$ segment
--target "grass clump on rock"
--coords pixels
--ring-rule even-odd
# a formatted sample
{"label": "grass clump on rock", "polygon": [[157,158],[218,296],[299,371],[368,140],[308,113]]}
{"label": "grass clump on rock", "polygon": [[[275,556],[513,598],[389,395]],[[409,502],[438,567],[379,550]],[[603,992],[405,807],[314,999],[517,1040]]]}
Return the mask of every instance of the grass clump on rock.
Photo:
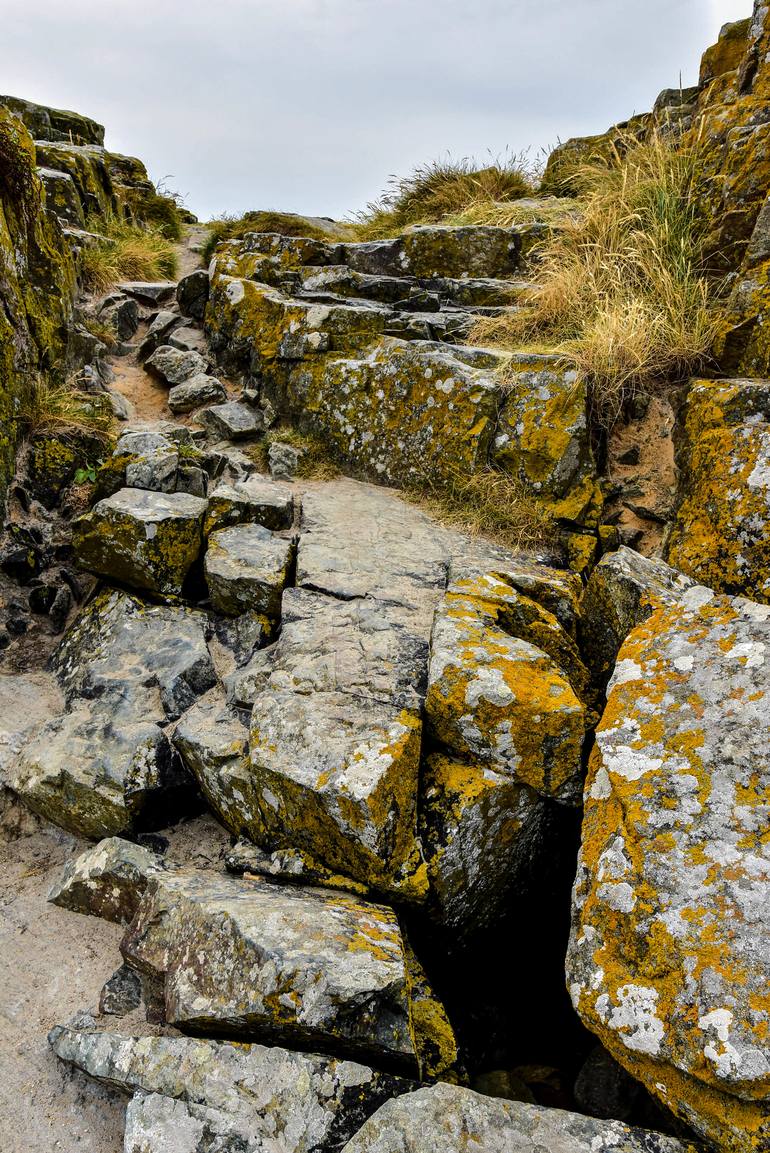
{"label": "grass clump on rock", "polygon": [[476,342],[517,349],[533,343],[561,350],[588,384],[593,417],[600,428],[611,428],[629,401],[704,369],[720,327],[719,286],[704,274],[704,246],[708,229],[698,189],[698,147],[681,147],[657,135],[647,141],[629,140],[621,150],[615,146],[609,155],[577,164],[570,174],[570,187],[579,191],[579,198],[540,249],[533,285],[520,311],[478,321],[471,338]]}
{"label": "grass clump on rock", "polygon": [[505,204],[533,195],[534,176],[524,157],[508,155],[485,167],[468,158],[457,160],[449,157],[419,166],[406,177],[392,177],[388,189],[379,200],[371,203],[357,218],[356,227],[358,238],[364,240],[391,237],[414,225],[441,223],[485,205]]}
{"label": "grass clump on rock", "polygon": [[240,238],[250,232],[267,233],[275,233],[285,236],[306,238],[323,241],[330,239],[330,234],[315,225],[305,217],[296,214],[271,211],[250,211],[240,216],[224,214],[221,218],[208,223],[209,233],[202,252],[204,263],[210,260],[219,244],[227,240]]}
{"label": "grass clump on rock", "polygon": [[174,243],[157,228],[139,225],[115,218],[105,219],[100,217],[89,222],[89,229],[96,234],[97,240],[83,248],[80,260],[81,279],[85,290],[96,294],[105,292],[122,281],[151,281],[174,278],[177,270],[177,255]]}
{"label": "grass clump on rock", "polygon": [[23,434],[28,437],[41,433],[53,434],[62,440],[77,440],[85,436],[100,441],[105,444],[109,443],[114,422],[112,409],[106,397],[81,393],[66,382],[53,381],[44,377],[38,377],[33,381],[22,401],[16,416]]}

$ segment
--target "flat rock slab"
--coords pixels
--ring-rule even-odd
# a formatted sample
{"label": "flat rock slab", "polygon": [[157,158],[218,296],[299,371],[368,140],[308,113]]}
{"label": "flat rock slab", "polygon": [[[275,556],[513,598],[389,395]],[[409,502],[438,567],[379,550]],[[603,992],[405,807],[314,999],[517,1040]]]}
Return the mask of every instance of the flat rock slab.
{"label": "flat rock slab", "polygon": [[414,1087],[408,1081],[351,1061],[255,1045],[178,1037],[131,1037],[56,1027],[48,1038],[57,1057],[104,1084],[134,1095],[127,1112],[125,1153],[210,1153],[212,1148],[249,1153],[266,1153],[273,1149],[282,1153],[334,1153],[382,1103]]}
{"label": "flat rock slab", "polygon": [[183,414],[194,410],[204,405],[220,402],[226,398],[226,392],[224,387],[218,379],[203,373],[198,373],[181,383],[173,386],[169,391],[168,404],[172,412],[176,414]]}
{"label": "flat rock slab", "polygon": [[260,880],[239,880],[199,870],[182,869],[154,878],[120,947],[129,965],[162,985],[166,1020],[185,1031],[265,1038],[370,1059],[412,1072],[450,1065],[454,1059],[454,1039],[441,1007],[430,994],[391,910],[356,898],[309,889],[279,886]]}
{"label": "flat rock slab", "polygon": [[603,1121],[557,1109],[549,1109],[525,1103],[483,1096],[460,1086],[441,1083],[389,1101],[374,1114],[344,1148],[343,1153],[467,1153],[474,1149],[484,1153],[656,1153],[694,1153],[692,1147],[664,1135],[629,1127],[617,1121]]}
{"label": "flat rock slab", "polygon": [[180,594],[186,576],[201,551],[203,518],[206,510],[206,500],[184,493],[161,493],[131,488],[125,488],[99,502],[73,525],[73,546],[77,560],[85,568],[130,586],[163,594]]}
{"label": "flat rock slab", "polygon": [[293,540],[271,534],[270,530],[256,523],[239,525],[216,531],[209,537],[204,566],[206,580],[212,605],[217,612],[234,616],[251,610],[275,618],[280,615],[281,597],[287,582],[294,553]]}
{"label": "flat rock slab", "polygon": [[235,441],[252,439],[265,431],[265,419],[260,411],[240,401],[231,401],[204,409],[196,419],[213,435],[219,438]]}
{"label": "flat rock slab", "polygon": [[697,586],[684,593],[678,604],[661,606],[629,635],[618,658],[586,785],[582,845],[574,893],[573,926],[567,968],[573,1002],[585,1022],[620,1063],[700,1133],[719,1147],[746,1148],[746,1133],[760,1145],[770,1136],[770,1045],[767,1038],[770,1021],[770,865],[766,842],[770,757],[770,607],[720,596]]}
{"label": "flat rock slab", "polygon": [[294,521],[295,505],[293,492],[290,487],[261,474],[253,474],[242,479],[234,479],[232,483],[221,482],[210,492],[204,530],[206,536],[218,529],[241,523],[256,523],[272,530],[289,529]]}
{"label": "flat rock slab", "polygon": [[173,299],[175,295],[177,286],[176,282],[169,281],[161,282],[145,282],[134,281],[120,283],[117,288],[120,292],[136,298],[144,303],[151,304],[164,303]]}

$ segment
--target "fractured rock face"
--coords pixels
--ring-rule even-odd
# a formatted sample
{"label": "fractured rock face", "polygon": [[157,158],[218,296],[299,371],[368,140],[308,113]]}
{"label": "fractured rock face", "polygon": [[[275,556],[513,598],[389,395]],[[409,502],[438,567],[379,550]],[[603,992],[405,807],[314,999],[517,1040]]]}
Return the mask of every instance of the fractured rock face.
{"label": "fractured rock face", "polygon": [[260,524],[251,523],[218,530],[209,537],[204,566],[206,580],[212,605],[216,611],[232,617],[251,610],[276,619],[280,614],[281,596],[288,579],[294,548],[292,540],[274,535]]}
{"label": "fractured rock face", "polygon": [[574,895],[574,922],[567,967],[573,1002],[584,1020],[618,1061],[701,1134],[719,1146],[732,1149],[761,1148],[770,1135],[770,1069],[767,941],[770,871],[765,841],[768,780],[768,723],[770,608],[694,587],[675,605],[661,606],[627,638],[616,665],[586,787],[583,840]]}
{"label": "fractured rock face", "polygon": [[460,757],[475,760],[547,796],[569,801],[574,800],[585,728],[585,711],[566,676],[546,653],[529,642],[507,634],[499,627],[493,606],[483,600],[486,584],[467,582],[461,593],[450,592],[436,613],[432,635],[426,716],[434,737]]}
{"label": "fractured rock face", "polygon": [[130,488],[125,488],[99,502],[73,525],[73,545],[77,559],[84,568],[134,587],[167,594],[180,594],[187,574],[200,553],[206,500],[184,493],[162,493]]}
{"label": "fractured rock face", "polygon": [[70,831],[93,837],[109,836],[180,814],[195,800],[192,782],[163,729],[214,683],[216,677],[206,642],[207,616],[194,610],[158,605],[145,605],[125,593],[111,591],[97,597],[64,638],[51,661],[66,695],[67,711],[42,727],[22,750],[12,774],[12,785],[29,806]]}
{"label": "fractured rock face", "polygon": [[693,578],[721,592],[746,595],[764,602],[770,601],[770,516],[767,509],[770,492],[770,384],[766,381],[736,380],[694,381],[688,393],[677,448],[677,463],[679,470],[679,498],[675,522],[668,545],[667,560]]}
{"label": "fractured rock face", "polygon": [[209,1153],[213,1148],[241,1153],[266,1153],[274,1149],[286,1153],[334,1153],[384,1101],[412,1089],[411,1082],[350,1061],[255,1045],[179,1037],[131,1037],[56,1027],[48,1037],[55,1055],[102,1083],[134,1095],[127,1109],[125,1153]]}
{"label": "fractured rock face", "polygon": [[221,481],[210,494],[204,528],[206,537],[218,529],[241,523],[256,523],[272,530],[290,529],[294,519],[294,500],[291,488],[260,474],[254,474],[242,479],[235,479],[231,485]]}
{"label": "fractured rock face", "polygon": [[343,1153],[444,1153],[477,1150],[487,1153],[585,1153],[686,1153],[687,1147],[674,1139],[612,1121],[601,1121],[559,1109],[548,1109],[526,1103],[483,1096],[460,1086],[441,1083],[389,1101],[374,1114],[345,1147]]}
{"label": "fractured rock face", "polygon": [[120,946],[128,965],[162,984],[166,1021],[184,1030],[266,1038],[372,1058],[410,1072],[444,1069],[454,1061],[454,1040],[439,1003],[430,998],[432,1013],[421,1012],[420,1003],[425,1003],[424,980],[404,940],[397,919],[389,909],[350,896],[218,876],[209,872],[181,868],[154,880]]}

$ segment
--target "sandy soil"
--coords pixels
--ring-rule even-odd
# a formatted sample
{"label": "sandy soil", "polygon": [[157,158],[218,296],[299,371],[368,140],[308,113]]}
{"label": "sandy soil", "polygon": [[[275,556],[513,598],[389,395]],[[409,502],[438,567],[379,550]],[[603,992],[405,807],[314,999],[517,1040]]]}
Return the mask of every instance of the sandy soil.
{"label": "sandy soil", "polygon": [[[640,535],[634,546],[645,556],[659,555],[667,517],[672,511],[676,480],[673,439],[674,413],[669,401],[662,397],[652,399],[644,418],[615,427],[608,446],[608,469],[611,481],[624,487],[624,492],[618,499],[608,502],[606,512],[619,511],[618,528]],[[625,464],[621,463],[624,453],[638,448],[638,462]],[[654,513],[660,520],[639,513]]]}

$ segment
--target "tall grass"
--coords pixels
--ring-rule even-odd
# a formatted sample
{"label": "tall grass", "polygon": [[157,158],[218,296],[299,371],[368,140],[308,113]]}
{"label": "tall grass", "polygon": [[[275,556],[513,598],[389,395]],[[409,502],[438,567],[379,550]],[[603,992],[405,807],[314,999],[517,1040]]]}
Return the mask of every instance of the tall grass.
{"label": "tall grass", "polygon": [[105,219],[100,217],[89,222],[88,226],[100,239],[82,249],[80,261],[82,283],[85,290],[94,293],[103,293],[122,281],[136,280],[149,281],[174,278],[177,270],[177,255],[174,243],[157,228],[132,224],[116,218]]}
{"label": "tall grass", "polygon": [[456,160],[450,157],[420,166],[405,177],[391,177],[388,188],[379,200],[371,203],[356,217],[356,230],[360,239],[377,239],[396,235],[412,225],[438,223],[469,210],[473,206],[507,203],[533,195],[535,175],[525,156],[509,154],[484,167],[471,158]]}
{"label": "tall grass", "polygon": [[678,381],[706,367],[719,329],[719,285],[704,274],[703,265],[707,226],[698,189],[699,146],[682,148],[656,135],[644,143],[632,139],[606,157],[576,165],[570,184],[579,190],[579,212],[567,214],[541,250],[534,283],[521,311],[479,321],[471,336],[477,343],[516,348],[531,342],[545,343],[564,353],[588,384],[593,417],[599,427],[611,428],[632,398],[647,394],[661,385]]}
{"label": "tall grass", "polygon": [[33,381],[29,390],[22,401],[17,417],[22,432],[27,436],[42,432],[52,433],[62,440],[72,440],[87,436],[105,444],[109,443],[114,421],[112,409],[105,395],[94,396],[77,391],[71,384],[52,381],[41,376]]}

